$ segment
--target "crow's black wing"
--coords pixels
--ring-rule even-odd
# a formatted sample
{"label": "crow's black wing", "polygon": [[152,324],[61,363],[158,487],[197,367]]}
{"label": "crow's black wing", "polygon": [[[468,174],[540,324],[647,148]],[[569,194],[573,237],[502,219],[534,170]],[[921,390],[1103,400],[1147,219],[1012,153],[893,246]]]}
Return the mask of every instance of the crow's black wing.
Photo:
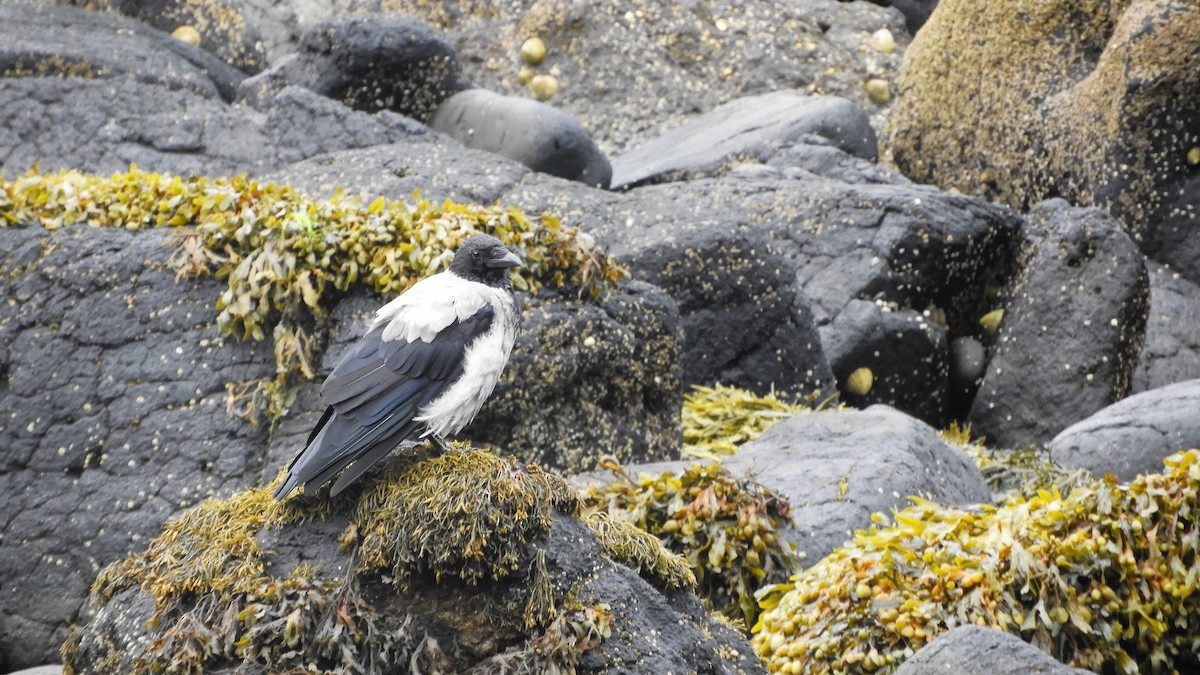
{"label": "crow's black wing", "polygon": [[290,465],[287,478],[275,492],[277,497],[284,497],[297,485],[303,484],[317,487],[354,461],[353,476],[344,476],[336,486],[339,491],[400,443],[415,435],[421,425],[412,420],[425,404],[433,400],[462,374],[464,352],[475,339],[490,329],[494,315],[492,305],[484,304],[470,316],[456,318],[429,339],[418,337],[409,341],[405,332],[385,323],[376,326],[342,357],[321,388],[321,396],[328,407],[304,450]]}

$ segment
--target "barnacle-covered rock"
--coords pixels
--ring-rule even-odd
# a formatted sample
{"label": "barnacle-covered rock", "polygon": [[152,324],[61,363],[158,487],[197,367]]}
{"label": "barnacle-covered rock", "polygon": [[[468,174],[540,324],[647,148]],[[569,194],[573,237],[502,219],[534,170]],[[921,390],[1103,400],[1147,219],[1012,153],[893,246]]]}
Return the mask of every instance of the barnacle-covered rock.
{"label": "barnacle-covered rock", "polygon": [[1030,212],[1024,267],[1010,285],[1009,298],[988,364],[968,417],[975,430],[997,446],[1013,448],[1049,441],[1060,431],[1128,395],[1145,332],[1150,291],[1144,256],[1107,211],[1073,208],[1061,200],[1049,200]]}
{"label": "barnacle-covered rock", "polygon": [[1168,457],[1164,473],[1142,476],[1131,483],[1095,482],[1079,486],[1066,495],[1052,488],[1028,497],[1010,496],[999,507],[952,508],[921,500],[894,514],[894,521],[857,532],[853,541],[785,583],[761,593],[763,611],[752,642],[773,672],[809,673],[890,672],[934,637],[963,623],[990,626],[1016,634],[1065,663],[1101,672],[1189,672],[1197,669],[1193,630],[1200,608],[1194,560],[1200,531],[1200,449]]}
{"label": "barnacle-covered rock", "polygon": [[67,0],[72,4],[92,10],[105,10],[129,16],[170,34],[179,26],[189,26],[196,35],[198,44],[230,65],[250,74],[260,71],[268,62],[260,34],[250,20],[243,3],[227,0]]}
{"label": "barnacle-covered rock", "polygon": [[392,110],[424,122],[428,120],[440,102],[460,88],[460,62],[454,47],[430,25],[405,13],[374,13],[345,18],[333,18],[309,27],[302,36],[296,52],[280,58],[270,68],[243,82],[238,94],[239,101],[260,109],[268,108],[274,95],[287,86],[298,85],[342,102],[355,109],[369,111]]}
{"label": "barnacle-covered rock", "polygon": [[1188,159],[1200,120],[1200,51],[1190,47],[1200,43],[1200,7],[1196,3],[1156,0],[1110,1],[1054,0],[1019,6],[958,0],[943,0],[907,51],[895,107],[883,141],[897,167],[909,178],[1004,202],[1023,211],[1047,197],[1060,196],[1075,203],[1110,210],[1149,257],[1170,264],[1191,281],[1200,281],[1200,240],[1194,235],[1200,219],[1200,193],[1195,166]]}
{"label": "barnacle-covered rock", "polygon": [[[383,672],[402,666],[420,671],[597,672],[631,654],[651,664],[662,663],[702,670],[718,667],[758,672],[744,640],[697,608],[664,595],[680,578],[654,576],[666,569],[686,569],[686,565],[641,532],[605,533],[603,548],[578,514],[577,496],[563,479],[512,459],[461,447],[454,452],[427,460],[396,462],[376,481],[366,481],[333,501],[300,497],[280,504],[269,495],[269,486],[203,504],[170,521],[148,548],[104,569],[93,588],[99,614],[69,638],[62,652],[68,673],[199,672],[224,668],[307,669],[351,673]],[[647,568],[648,581],[604,556],[603,551],[636,549],[664,564]],[[673,635],[653,643],[638,642],[628,634],[644,625],[646,611],[670,617]],[[741,659],[725,659],[730,649],[742,652]],[[628,594],[638,594],[639,603],[629,604]]]}
{"label": "barnacle-covered rock", "polygon": [[161,32],[142,23],[119,15],[95,12],[51,3],[5,3],[0,9],[0,78],[57,77],[107,80],[114,78],[157,84],[174,91],[187,92],[208,100],[231,101],[244,74],[206,51],[170,37],[172,26]]}

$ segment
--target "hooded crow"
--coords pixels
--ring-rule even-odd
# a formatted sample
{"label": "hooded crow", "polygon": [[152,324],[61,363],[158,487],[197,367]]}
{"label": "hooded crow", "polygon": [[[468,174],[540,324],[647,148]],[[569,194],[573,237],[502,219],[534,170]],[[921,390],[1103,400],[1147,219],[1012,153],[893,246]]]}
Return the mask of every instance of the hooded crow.
{"label": "hooded crow", "polygon": [[330,496],[338,494],[402,442],[429,438],[444,451],[441,437],[455,434],[473,419],[492,392],[509,357],[521,319],[508,271],[522,262],[492,235],[474,234],[464,242],[445,271],[422,280],[379,309],[365,336],[341,358],[319,391],[327,407],[300,454],[291,462],[285,479],[273,493],[280,500],[302,483],[308,492],[320,486],[349,465],[330,489]]}

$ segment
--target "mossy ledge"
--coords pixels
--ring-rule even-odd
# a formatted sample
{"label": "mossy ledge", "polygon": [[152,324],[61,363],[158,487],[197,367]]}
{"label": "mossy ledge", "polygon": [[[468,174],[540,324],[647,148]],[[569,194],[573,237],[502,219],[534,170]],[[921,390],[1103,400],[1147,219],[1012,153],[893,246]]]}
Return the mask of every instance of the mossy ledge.
{"label": "mossy ledge", "polygon": [[227,282],[227,288],[215,302],[220,333],[273,342],[277,375],[271,380],[229,384],[232,406],[255,424],[263,411],[272,422],[287,411],[299,383],[314,376],[315,353],[322,343],[327,307],[338,293],[362,284],[390,299],[420,279],[445,268],[458,244],[473,232],[485,231],[520,251],[525,265],[513,272],[514,287],[536,294],[542,286],[575,290],[582,297],[600,298],[625,275],[624,269],[583,234],[549,214],[531,218],[515,207],[463,205],[448,200],[437,205],[415,193],[411,202],[376,197],[373,201],[339,192],[324,201],[307,198],[290,186],[259,182],[244,175],[222,178],[169,176],[136,169],[106,177],[71,171],[43,174],[36,168],[10,182],[0,178],[0,226],[35,222],[50,230],[81,224],[133,229],[175,227],[180,233],[171,263],[181,278],[212,275]]}
{"label": "mossy ledge", "polygon": [[[513,459],[459,444],[453,452],[423,460],[400,459],[372,479],[333,500],[301,496],[281,503],[270,497],[271,486],[247,490],[226,499],[210,500],[172,519],[148,548],[104,569],[93,586],[93,604],[102,609],[123,593],[143,591],[154,601],[148,636],[126,652],[111,644],[87,643],[77,632],[62,647],[68,673],[81,666],[100,672],[197,672],[254,663],[271,671],[294,669],[367,673],[418,661],[433,670],[461,661],[455,645],[438,644],[421,625],[432,614],[464,631],[479,630],[482,620],[495,650],[476,663],[508,672],[572,672],[582,655],[609,635],[611,615],[604,603],[581,603],[572,599],[573,581],[552,578],[542,543],[556,517],[581,518],[579,497],[564,479]],[[598,538],[618,550],[641,550],[644,575],[667,586],[686,585],[687,563],[641,532],[605,529]],[[375,602],[399,593],[410,613],[382,612]],[[303,528],[294,541],[282,535],[290,527]],[[305,549],[298,562],[280,551]],[[88,653],[89,665],[75,664],[80,653]]]}
{"label": "mossy ledge", "polygon": [[783,584],[767,588],[760,594],[763,610],[752,643],[773,673],[888,673],[941,632],[969,622],[1015,633],[1067,664],[1105,673],[1197,672],[1195,626],[1200,620],[1200,565],[1200,449],[1168,457],[1164,473],[1142,476],[1128,485],[1106,480],[1078,486],[1065,496],[1056,489],[1040,490],[1031,496],[1011,495],[999,506],[970,511],[919,501],[894,515],[894,524],[857,532],[852,542]]}

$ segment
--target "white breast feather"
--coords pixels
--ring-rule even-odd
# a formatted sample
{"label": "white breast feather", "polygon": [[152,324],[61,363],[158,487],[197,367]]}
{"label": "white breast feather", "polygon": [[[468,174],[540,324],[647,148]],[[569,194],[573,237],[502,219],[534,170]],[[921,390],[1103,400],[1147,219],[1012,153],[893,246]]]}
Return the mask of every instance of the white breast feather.
{"label": "white breast feather", "polygon": [[490,329],[474,341],[467,350],[464,359],[463,375],[442,394],[424,407],[414,419],[426,424],[427,430],[424,435],[450,436],[457,433],[473,419],[492,392],[499,379],[513,346],[519,319],[515,304],[508,292],[465,281],[483,294],[494,309],[495,315]]}

